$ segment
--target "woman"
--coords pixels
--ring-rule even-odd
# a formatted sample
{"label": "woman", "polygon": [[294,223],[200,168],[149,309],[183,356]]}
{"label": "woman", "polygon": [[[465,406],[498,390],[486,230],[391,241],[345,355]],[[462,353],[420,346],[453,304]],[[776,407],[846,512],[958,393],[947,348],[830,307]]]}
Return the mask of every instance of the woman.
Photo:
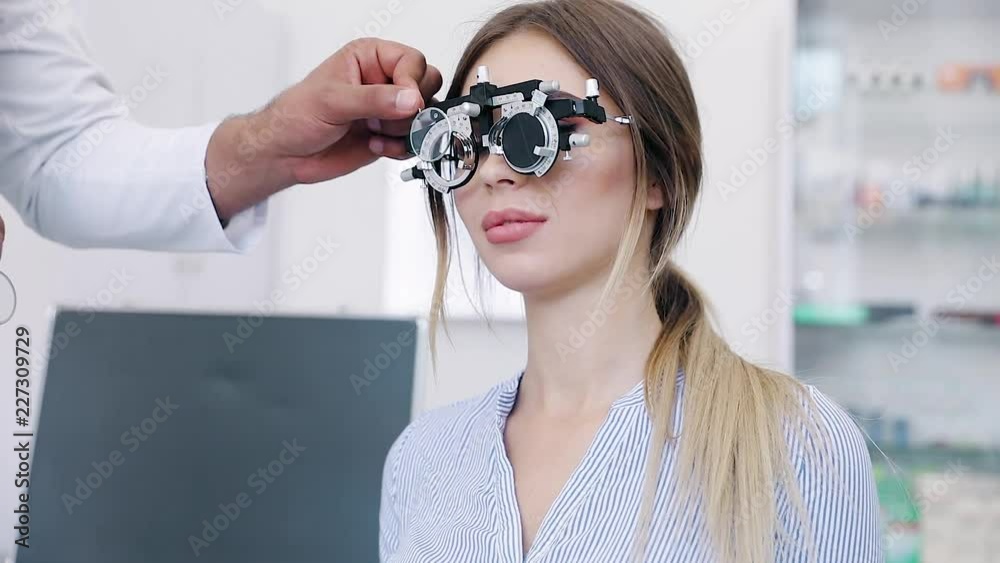
{"label": "woman", "polygon": [[[669,259],[691,216],[702,173],[697,109],[687,76],[662,27],[638,9],[610,0],[557,0],[512,6],[491,18],[471,41],[460,61],[447,98],[467,94],[480,64],[488,66],[493,84],[510,84],[531,79],[557,80],[568,93],[582,97],[586,78],[597,77],[608,116],[632,115],[632,125],[574,120],[577,131],[591,135],[591,145],[540,178],[514,173],[501,156],[484,154],[472,182],[453,193],[453,200],[483,262],[501,283],[523,294],[528,334],[528,356],[525,370],[481,396],[421,415],[402,432],[387,456],[380,518],[382,562],[524,562],[723,561],[752,562],[778,561],[880,562],[875,482],[863,437],[846,414],[815,389],[785,375],[752,365],[733,353],[711,327],[701,295]],[[438,276],[431,315],[432,349],[436,324],[442,319],[449,246],[445,196],[428,189],[429,204],[438,243]],[[528,212],[534,223],[500,227],[528,235],[518,239],[487,232],[486,214],[506,208]],[[582,346],[574,346],[568,334],[591,333]]]}

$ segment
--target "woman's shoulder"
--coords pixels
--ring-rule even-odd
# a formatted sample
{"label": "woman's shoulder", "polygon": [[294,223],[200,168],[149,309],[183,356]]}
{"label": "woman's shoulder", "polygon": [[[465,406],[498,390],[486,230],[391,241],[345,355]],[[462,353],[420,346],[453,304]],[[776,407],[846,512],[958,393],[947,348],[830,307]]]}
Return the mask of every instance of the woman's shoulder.
{"label": "woman's shoulder", "polygon": [[[797,432],[791,432],[790,442],[793,457],[798,500],[782,494],[783,525],[799,534],[803,523],[800,517],[806,515],[813,544],[817,551],[818,561],[881,561],[878,499],[872,464],[865,435],[850,414],[833,399],[812,385],[805,384],[804,416]],[[782,550],[789,550],[778,561],[799,561],[804,547],[798,543],[782,545]],[[796,505],[806,512],[802,515]]]}
{"label": "woman's shoulder", "polygon": [[396,439],[390,450],[389,457],[397,460],[404,459],[416,454],[424,458],[430,455],[437,457],[453,454],[456,448],[463,448],[498,422],[497,411],[500,395],[516,384],[516,376],[496,384],[484,393],[431,409],[416,416],[404,429]]}
{"label": "woman's shoulder", "polygon": [[871,463],[865,435],[858,424],[845,408],[812,384],[805,384],[806,396],[805,410],[808,435],[809,441],[799,440],[798,446],[805,450],[810,445],[822,446],[816,450],[824,453],[831,458],[839,461],[843,464],[854,464],[870,470]]}

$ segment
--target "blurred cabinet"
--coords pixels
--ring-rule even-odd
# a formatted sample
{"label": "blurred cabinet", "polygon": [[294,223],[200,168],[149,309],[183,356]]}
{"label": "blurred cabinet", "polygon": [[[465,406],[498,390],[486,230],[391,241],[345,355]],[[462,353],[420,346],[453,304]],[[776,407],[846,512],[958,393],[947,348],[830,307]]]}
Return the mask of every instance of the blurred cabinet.
{"label": "blurred cabinet", "polygon": [[830,101],[800,124],[796,137],[795,194],[795,371],[851,409],[873,442],[872,455],[878,469],[887,562],[976,563],[1000,560],[994,536],[1000,527],[1000,419],[995,408],[1000,392],[1000,41],[1000,4],[973,0],[945,3],[920,2],[800,0],[796,58],[796,90],[799,105],[821,91]]}

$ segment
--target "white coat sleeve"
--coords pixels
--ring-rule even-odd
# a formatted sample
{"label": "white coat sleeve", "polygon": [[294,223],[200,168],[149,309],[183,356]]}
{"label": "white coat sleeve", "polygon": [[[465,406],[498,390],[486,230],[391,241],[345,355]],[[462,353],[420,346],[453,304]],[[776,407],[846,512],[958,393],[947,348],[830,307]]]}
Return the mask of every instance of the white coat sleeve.
{"label": "white coat sleeve", "polygon": [[[26,0],[4,0],[0,7],[0,192],[18,211],[27,225],[45,237],[71,247],[110,247],[154,250],[243,252],[251,248],[262,235],[267,213],[267,201],[239,213],[223,228],[208,194],[204,161],[208,141],[218,123],[174,129],[148,128],[129,120],[131,98],[116,96],[103,72],[87,55],[77,29],[54,18],[43,18],[44,4]],[[164,78],[152,66],[143,80],[148,88]]]}

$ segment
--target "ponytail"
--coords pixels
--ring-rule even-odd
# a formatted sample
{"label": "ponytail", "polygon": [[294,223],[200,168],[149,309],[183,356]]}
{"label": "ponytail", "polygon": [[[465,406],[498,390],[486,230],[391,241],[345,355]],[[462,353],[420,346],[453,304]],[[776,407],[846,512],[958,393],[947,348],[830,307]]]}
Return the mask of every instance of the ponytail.
{"label": "ponytail", "polygon": [[[804,511],[794,483],[786,437],[788,419],[798,420],[805,387],[792,377],[753,365],[732,351],[720,335],[712,328],[705,301],[695,284],[671,262],[652,281],[657,310],[663,324],[647,362],[645,372],[645,396],[653,426],[652,441],[646,468],[635,555],[641,555],[648,543],[652,519],[652,507],[663,462],[663,454],[667,441],[676,441],[679,447],[675,471],[682,498],[702,507],[720,562],[763,563],[773,559],[777,529],[777,485],[784,486],[802,516]],[[683,398],[675,396],[678,370],[683,378]],[[681,408],[681,427],[673,428],[677,408]]]}

